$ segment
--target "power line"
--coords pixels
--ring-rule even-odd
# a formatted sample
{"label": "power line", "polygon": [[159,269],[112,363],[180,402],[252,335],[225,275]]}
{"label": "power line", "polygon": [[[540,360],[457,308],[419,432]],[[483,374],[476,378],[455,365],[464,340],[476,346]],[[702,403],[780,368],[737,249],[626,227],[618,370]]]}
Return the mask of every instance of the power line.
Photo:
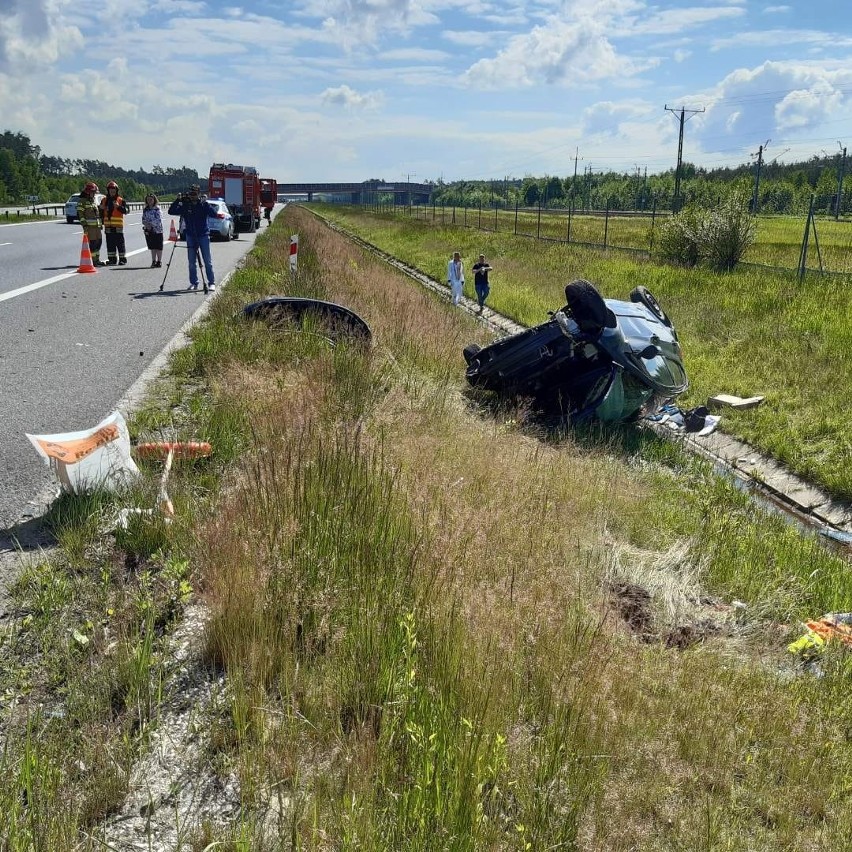
{"label": "power line", "polygon": [[[682,157],[683,141],[685,118],[687,112],[690,113],[690,119],[693,115],[705,112],[704,108],[687,110],[683,105],[680,109],[679,128],[679,139],[673,203],[673,208],[676,212],[679,209],[682,162]],[[664,110],[675,113],[674,109],[670,108],[666,105]]]}

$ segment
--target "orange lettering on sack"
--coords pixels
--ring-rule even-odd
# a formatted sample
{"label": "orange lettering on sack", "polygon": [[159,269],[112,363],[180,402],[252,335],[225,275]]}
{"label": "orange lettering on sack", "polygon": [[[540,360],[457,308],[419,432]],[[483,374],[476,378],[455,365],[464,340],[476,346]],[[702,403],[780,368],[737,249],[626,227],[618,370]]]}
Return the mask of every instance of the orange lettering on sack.
{"label": "orange lettering on sack", "polygon": [[119,438],[118,426],[111,424],[98,430],[84,438],[59,442],[38,439],[38,443],[47,456],[66,463],[76,463],[86,457],[99,448]]}

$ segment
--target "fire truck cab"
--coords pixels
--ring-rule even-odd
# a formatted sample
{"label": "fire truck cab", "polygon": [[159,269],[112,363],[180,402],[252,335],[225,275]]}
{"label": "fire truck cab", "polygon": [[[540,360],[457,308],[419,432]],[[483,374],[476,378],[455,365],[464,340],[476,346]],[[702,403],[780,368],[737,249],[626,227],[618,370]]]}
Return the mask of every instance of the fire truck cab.
{"label": "fire truck cab", "polygon": [[277,202],[277,183],[276,179],[266,178],[260,178],[260,188],[261,204],[264,209],[264,217],[271,223],[271,212]]}
{"label": "fire truck cab", "polygon": [[261,182],[256,167],[220,163],[211,165],[208,183],[208,194],[210,198],[220,198],[224,199],[233,217],[236,231],[254,232],[259,226],[261,218],[260,208]]}

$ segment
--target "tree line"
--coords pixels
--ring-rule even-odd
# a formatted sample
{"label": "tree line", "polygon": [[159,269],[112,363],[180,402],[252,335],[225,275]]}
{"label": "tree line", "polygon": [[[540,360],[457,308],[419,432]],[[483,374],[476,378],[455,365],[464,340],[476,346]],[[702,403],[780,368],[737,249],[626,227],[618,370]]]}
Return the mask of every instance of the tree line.
{"label": "tree line", "polygon": [[595,173],[590,170],[563,178],[555,175],[526,176],[522,179],[505,179],[436,183],[431,201],[439,206],[495,207],[540,206],[546,208],[624,211],[677,210],[689,206],[712,208],[724,202],[733,194],[750,198],[753,213],[807,215],[812,199],[816,213],[841,215],[852,209],[852,188],[844,185],[845,157],[813,156],[809,161],[790,164],[764,163],[760,169],[753,165],[707,169],[688,163],[681,163],[680,192],[676,198],[677,175],[674,169],[655,174],[604,172]]}
{"label": "tree line", "polygon": [[148,192],[166,196],[177,194],[191,184],[202,182],[196,170],[186,166],[178,168],[155,166],[149,171],[143,169],[129,170],[97,160],[65,158],[42,154],[39,146],[33,144],[26,134],[6,130],[0,136],[0,204],[21,204],[34,197],[41,203],[63,202],[72,194],[78,192],[89,179],[101,185],[102,192],[107,181],[114,180],[119,184],[122,195],[130,200],[142,200]]}

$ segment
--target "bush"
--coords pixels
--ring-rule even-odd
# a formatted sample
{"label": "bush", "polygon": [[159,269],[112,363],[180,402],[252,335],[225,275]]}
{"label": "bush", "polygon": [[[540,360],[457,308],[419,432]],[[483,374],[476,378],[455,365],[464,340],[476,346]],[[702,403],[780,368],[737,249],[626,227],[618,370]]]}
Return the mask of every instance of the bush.
{"label": "bush", "polygon": [[717,271],[731,271],[754,241],[756,228],[754,218],[749,211],[748,200],[743,193],[733,193],[716,208],[709,210],[701,210],[692,206],[675,215],[662,226],[658,251],[663,260],[683,266],[694,267],[701,261],[705,261]]}
{"label": "bush", "polygon": [[708,211],[702,229],[701,254],[716,271],[731,271],[742,258],[746,251],[754,242],[756,229],[755,218],[749,211],[748,202],[744,195],[737,193],[729,196],[718,209]]}
{"label": "bush", "polygon": [[661,228],[658,249],[660,257],[665,261],[678,265],[689,267],[696,266],[700,258],[700,236],[702,229],[701,214],[697,208],[689,206],[666,221]]}

